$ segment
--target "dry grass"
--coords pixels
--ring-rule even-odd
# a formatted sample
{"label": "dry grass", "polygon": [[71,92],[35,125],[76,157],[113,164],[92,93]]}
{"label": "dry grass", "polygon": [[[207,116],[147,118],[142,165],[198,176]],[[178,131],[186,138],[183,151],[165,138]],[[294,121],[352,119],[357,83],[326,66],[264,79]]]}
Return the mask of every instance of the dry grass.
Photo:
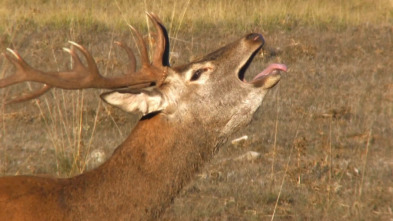
{"label": "dry grass", "polygon": [[[225,24],[222,28],[248,28],[259,24],[265,28],[273,28],[278,25],[292,28],[297,25],[326,26],[352,26],[366,23],[371,24],[392,23],[393,5],[392,0],[380,0],[376,1],[366,0],[349,0],[345,1],[339,0],[324,0],[314,1],[294,0],[290,1],[282,0],[266,0],[262,1],[256,0],[230,0],[208,1],[204,0],[164,1],[129,1],[124,0],[108,1],[99,0],[75,1],[49,1],[45,0],[25,1],[1,0],[0,5],[0,26],[8,33],[10,26],[20,23],[27,23],[33,26],[51,26],[62,28],[75,24],[86,26],[98,26],[102,28],[109,27],[119,30],[124,28],[124,22],[130,22],[134,24],[145,24],[144,11],[153,11],[159,14],[168,25],[169,30],[178,32],[178,28],[200,31],[205,25],[214,24]],[[184,27],[180,27],[183,20],[188,24]]]}
{"label": "dry grass", "polygon": [[[2,51],[7,47],[17,48],[32,65],[49,69],[64,69],[70,62],[69,57],[60,51],[68,40],[74,40],[87,46],[98,60],[98,64],[105,74],[117,74],[124,67],[125,55],[112,45],[113,40],[124,40],[132,44],[132,38],[125,24],[130,23],[145,31],[148,29],[143,11],[154,11],[162,17],[169,30],[172,42],[174,64],[186,62],[190,57],[202,55],[251,31],[263,32],[268,45],[262,56],[257,58],[248,73],[252,75],[271,62],[285,62],[290,69],[276,89],[271,91],[249,127],[234,136],[249,135],[249,140],[242,146],[236,147],[229,145],[222,149],[214,160],[204,168],[194,182],[188,185],[165,215],[164,220],[386,220],[393,219],[393,146],[393,76],[389,67],[393,67],[393,28],[393,1],[299,1],[202,1],[147,1],[72,1],[0,1],[0,43]],[[101,104],[98,97],[99,91],[87,90],[83,92],[56,90],[38,100],[11,106],[0,106],[0,174],[5,175],[46,173],[63,177],[77,174],[96,165],[92,162],[102,155],[109,156],[113,150],[128,134],[137,118]],[[14,95],[29,88],[25,84],[0,91],[2,98]],[[239,156],[250,150],[261,153],[261,157],[251,161],[237,160]],[[0,57],[0,77],[13,72],[11,66]]]}

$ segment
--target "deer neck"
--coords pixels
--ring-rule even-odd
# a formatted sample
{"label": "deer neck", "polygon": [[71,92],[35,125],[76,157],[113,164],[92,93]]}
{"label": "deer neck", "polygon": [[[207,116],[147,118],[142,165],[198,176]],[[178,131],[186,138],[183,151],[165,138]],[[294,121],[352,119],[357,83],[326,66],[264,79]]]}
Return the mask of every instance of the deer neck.
{"label": "deer neck", "polygon": [[172,183],[174,179],[178,178],[182,180],[183,174],[190,175],[198,169],[199,165],[211,158],[214,148],[218,143],[217,135],[212,135],[212,132],[203,127],[201,123],[194,119],[187,123],[185,121],[181,124],[172,122],[164,116],[159,115],[156,117],[140,121],[128,138],[124,142],[121,146],[117,148],[110,160],[103,167],[107,169],[123,170],[124,172],[136,170],[143,176],[150,176],[160,178],[159,180],[163,181],[165,177]]}
{"label": "deer neck", "polygon": [[[81,203],[87,206],[86,202],[92,202],[89,209],[99,211],[100,207],[107,208],[116,207],[116,211],[123,211],[135,220],[153,218],[158,216],[169,204],[180,190],[192,177],[204,161],[209,160],[221,142],[217,135],[203,127],[201,123],[195,120],[191,120],[185,124],[173,123],[164,116],[158,115],[152,118],[140,121],[128,138],[115,151],[112,157],[104,164],[98,168],[74,179],[78,184],[73,186],[82,186],[74,196],[80,196]],[[77,208],[84,208],[80,204]]]}

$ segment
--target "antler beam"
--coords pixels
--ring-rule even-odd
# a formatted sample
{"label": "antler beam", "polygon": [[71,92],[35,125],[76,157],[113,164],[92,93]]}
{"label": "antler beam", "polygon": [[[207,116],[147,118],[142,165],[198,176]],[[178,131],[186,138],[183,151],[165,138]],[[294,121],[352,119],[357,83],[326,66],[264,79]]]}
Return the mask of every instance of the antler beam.
{"label": "antler beam", "polygon": [[[93,57],[83,46],[69,40],[70,48],[63,48],[72,56],[74,63],[73,68],[67,71],[53,72],[46,72],[38,70],[32,67],[20,56],[18,52],[12,49],[7,49],[8,53],[2,54],[15,66],[16,70],[14,74],[0,80],[0,88],[23,82],[37,82],[45,84],[42,88],[10,101],[13,102],[19,102],[35,98],[40,96],[48,91],[53,87],[72,90],[76,89],[97,88],[113,89],[127,87],[143,87],[154,84],[160,87],[167,74],[167,68],[169,65],[169,48],[167,31],[157,16],[151,13],[146,13],[154,25],[157,31],[157,41],[153,55],[152,63],[150,63],[146,46],[140,33],[134,28],[130,26],[137,38],[141,54],[141,67],[139,71],[136,71],[136,61],[135,56],[131,49],[125,43],[119,42],[114,43],[125,50],[130,61],[128,71],[123,75],[118,77],[108,78],[100,74],[96,63]],[[85,58],[88,65],[84,65],[76,52],[77,49]]]}

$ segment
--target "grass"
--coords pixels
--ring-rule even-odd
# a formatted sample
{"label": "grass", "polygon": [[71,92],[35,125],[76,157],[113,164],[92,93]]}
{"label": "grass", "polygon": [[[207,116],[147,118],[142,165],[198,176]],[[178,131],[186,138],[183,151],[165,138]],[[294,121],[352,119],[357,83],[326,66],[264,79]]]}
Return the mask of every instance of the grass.
{"label": "grass", "polygon": [[[268,94],[261,109],[257,112],[251,125],[233,137],[248,135],[249,139],[242,147],[227,145],[182,192],[164,216],[166,220],[386,220],[392,219],[393,178],[392,169],[393,81],[389,67],[392,67],[393,21],[393,1],[336,1],[286,1],[282,0],[250,1],[144,1],[0,1],[0,48],[4,51],[6,47],[16,48],[33,66],[49,70],[65,69],[70,63],[70,57],[60,51],[71,39],[89,47],[104,75],[117,74],[125,67],[125,54],[111,44],[115,40],[122,40],[134,45],[126,24],[133,24],[146,35],[149,28],[143,11],[154,11],[163,19],[170,33],[174,64],[187,62],[190,57],[202,55],[251,31],[263,32],[267,43],[263,56],[256,58],[248,73],[256,73],[270,62],[284,62],[291,68],[277,87]],[[0,175],[33,174],[50,174],[62,177],[72,176],[94,167],[104,158],[110,156],[113,150],[128,134],[137,118],[102,104],[98,96],[101,92],[92,90],[78,91],[53,90],[38,100],[10,106],[0,106]],[[24,84],[0,90],[0,94],[4,99],[29,88]],[[261,157],[252,161],[240,161],[236,158],[249,150],[261,153]],[[6,59],[0,58],[0,77],[12,73],[12,68]]]}
{"label": "grass", "polygon": [[[246,1],[230,0],[210,1],[200,0],[192,1],[188,0],[182,1],[132,1],[118,0],[109,2],[100,0],[96,1],[91,0],[85,1],[10,1],[2,0],[0,6],[0,26],[5,32],[9,32],[13,25],[24,24],[33,28],[42,27],[64,28],[77,24],[83,26],[82,28],[111,29],[120,30],[124,29],[124,23],[129,23],[141,25],[147,23],[143,11],[153,11],[160,15],[167,25],[169,30],[195,32],[200,31],[211,25],[224,24],[222,28],[236,30],[249,28],[255,25],[261,26],[266,29],[275,29],[284,27],[291,28],[301,25],[306,25],[320,27],[344,27],[365,24],[391,24],[393,14],[393,4],[391,0],[382,0],[376,1],[364,0],[360,1],[354,0],[343,1],[339,0],[330,1],[326,0],[313,1],[295,0],[291,1],[279,0],[266,0],[262,1],[256,0]],[[187,25],[181,28],[183,20]]]}

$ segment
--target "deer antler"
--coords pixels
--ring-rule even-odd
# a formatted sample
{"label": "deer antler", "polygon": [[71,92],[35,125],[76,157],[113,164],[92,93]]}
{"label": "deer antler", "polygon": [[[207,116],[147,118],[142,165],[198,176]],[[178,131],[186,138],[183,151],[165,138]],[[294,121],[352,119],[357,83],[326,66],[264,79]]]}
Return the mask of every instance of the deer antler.
{"label": "deer antler", "polygon": [[[12,100],[7,103],[24,101],[38,97],[50,90],[53,87],[65,89],[105,88],[112,89],[126,87],[130,86],[140,88],[153,84],[160,86],[166,77],[169,64],[169,47],[167,31],[157,16],[151,13],[146,13],[154,25],[157,31],[157,39],[155,49],[153,55],[152,63],[150,63],[146,46],[141,34],[134,28],[130,26],[137,38],[141,54],[141,67],[139,71],[136,71],[136,60],[133,52],[127,45],[121,42],[114,43],[123,48],[126,52],[130,61],[128,71],[123,75],[118,77],[108,78],[100,74],[96,62],[90,53],[82,46],[74,42],[70,41],[71,49],[65,48],[63,49],[72,56],[74,63],[73,67],[70,71],[50,72],[46,72],[38,70],[32,67],[21,57],[17,51],[7,48],[8,53],[2,53],[16,68],[16,72],[12,75],[0,80],[0,89],[17,83],[29,81],[43,83],[44,85],[42,88]],[[86,67],[81,61],[76,51],[77,50],[82,53],[87,62]]]}

